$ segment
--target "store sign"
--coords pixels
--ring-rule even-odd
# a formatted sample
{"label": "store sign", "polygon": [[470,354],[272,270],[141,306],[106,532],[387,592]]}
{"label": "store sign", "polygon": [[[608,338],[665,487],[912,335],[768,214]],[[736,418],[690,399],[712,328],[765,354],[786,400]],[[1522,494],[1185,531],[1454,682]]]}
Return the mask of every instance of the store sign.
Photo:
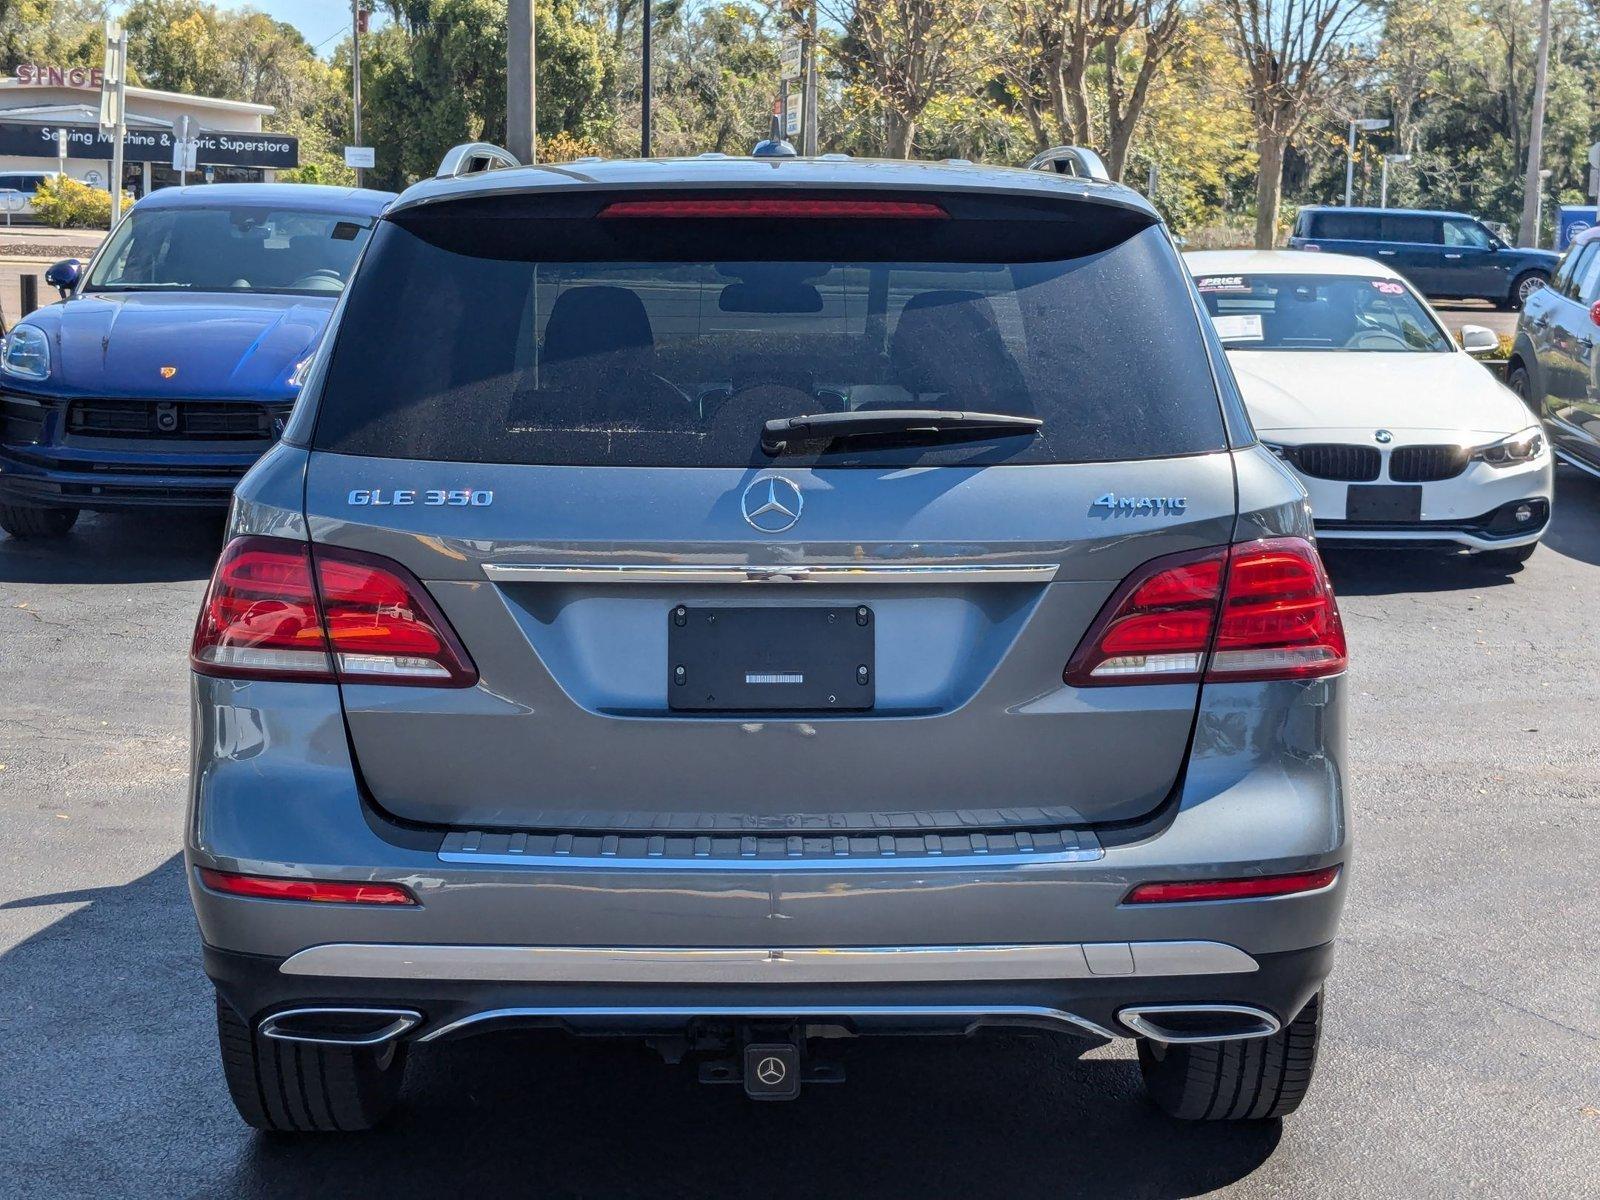
{"label": "store sign", "polygon": [[18,86],[62,87],[97,90],[103,86],[103,70],[99,67],[64,67],[57,65],[22,63],[17,66],[14,77]]}
{"label": "store sign", "polygon": [[[92,125],[50,125],[0,121],[0,155],[46,158],[59,156],[58,135],[65,132],[68,158],[110,160],[114,149],[112,134]],[[201,131],[193,138],[198,164],[283,169],[299,166],[298,138],[272,133],[253,134],[230,131]],[[176,137],[172,130],[128,128],[124,141],[124,159],[128,162],[172,162]]]}

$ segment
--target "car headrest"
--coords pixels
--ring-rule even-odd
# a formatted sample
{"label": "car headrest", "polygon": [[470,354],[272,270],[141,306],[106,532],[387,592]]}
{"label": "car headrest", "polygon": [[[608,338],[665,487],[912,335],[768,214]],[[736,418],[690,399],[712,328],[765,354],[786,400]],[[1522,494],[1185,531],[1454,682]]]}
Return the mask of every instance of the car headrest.
{"label": "car headrest", "polygon": [[[942,394],[971,409],[992,402],[1002,403],[1003,410],[1031,416],[1031,405],[1026,402],[1020,371],[1001,336],[988,298],[975,291],[939,290],[916,294],[904,305],[890,341],[889,354],[896,381],[915,395]],[[1030,410],[1022,413],[1019,404]]]}
{"label": "car headrest", "polygon": [[564,387],[591,374],[611,376],[651,371],[654,360],[653,334],[645,307],[635,291],[622,287],[594,285],[574,288],[562,293],[553,304],[545,329],[542,353],[545,386]]}

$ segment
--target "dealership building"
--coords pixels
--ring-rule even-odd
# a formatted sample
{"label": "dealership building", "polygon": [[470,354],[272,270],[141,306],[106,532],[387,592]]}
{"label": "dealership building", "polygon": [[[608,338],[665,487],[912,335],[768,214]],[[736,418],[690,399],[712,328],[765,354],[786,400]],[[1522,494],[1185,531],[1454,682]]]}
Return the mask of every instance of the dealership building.
{"label": "dealership building", "polygon": [[[271,106],[127,86],[125,90],[127,136],[124,145],[124,189],[136,196],[181,182],[173,166],[175,141],[186,126],[197,146],[195,169],[186,176],[189,183],[271,181],[278,170],[299,166],[298,139],[271,131],[266,125],[276,110]],[[61,171],[92,186],[108,187],[111,168],[113,137],[99,128],[100,69],[22,63],[11,78],[0,80],[0,176],[20,172]]]}

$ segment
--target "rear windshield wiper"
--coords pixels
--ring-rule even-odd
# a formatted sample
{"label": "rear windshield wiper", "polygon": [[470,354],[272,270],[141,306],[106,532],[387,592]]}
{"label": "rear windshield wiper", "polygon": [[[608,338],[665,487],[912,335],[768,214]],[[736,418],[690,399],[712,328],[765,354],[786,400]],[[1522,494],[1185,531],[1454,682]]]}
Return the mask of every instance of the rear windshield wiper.
{"label": "rear windshield wiper", "polygon": [[763,425],[761,448],[769,457],[782,453],[790,441],[830,440],[898,434],[909,434],[947,439],[983,436],[987,434],[1034,434],[1042,428],[1043,421],[1037,418],[1006,414],[927,409],[881,409],[812,414],[768,420]]}

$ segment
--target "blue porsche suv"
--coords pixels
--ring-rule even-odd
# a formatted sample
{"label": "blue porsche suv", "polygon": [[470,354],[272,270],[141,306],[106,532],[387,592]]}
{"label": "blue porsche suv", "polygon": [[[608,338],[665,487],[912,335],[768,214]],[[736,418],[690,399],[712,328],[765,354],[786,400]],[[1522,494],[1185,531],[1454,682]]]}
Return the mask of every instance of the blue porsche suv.
{"label": "blue porsche suv", "polygon": [[278,438],[293,406],[305,368],[379,215],[394,196],[384,192],[292,184],[244,184],[165,189],[140,200],[86,268],[73,259],[55,264],[46,275],[65,300],[32,313],[9,332],[0,351],[0,527],[14,537],[57,537],[72,529],[80,511],[175,505],[226,506],[238,479]]}

